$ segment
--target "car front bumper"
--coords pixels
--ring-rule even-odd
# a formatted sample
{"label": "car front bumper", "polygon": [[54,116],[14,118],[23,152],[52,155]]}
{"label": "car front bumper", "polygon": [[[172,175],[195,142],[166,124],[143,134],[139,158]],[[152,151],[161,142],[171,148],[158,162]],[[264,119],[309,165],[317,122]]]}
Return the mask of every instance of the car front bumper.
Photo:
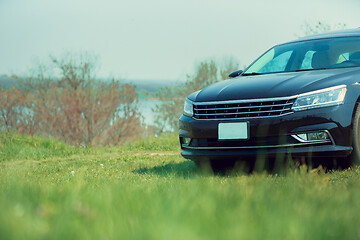
{"label": "car front bumper", "polygon": [[[182,115],[180,118],[179,133],[181,148],[181,153],[183,157],[193,160],[210,159],[244,159],[261,155],[266,155],[270,157],[275,157],[281,155],[290,155],[296,157],[302,156],[315,158],[322,157],[345,157],[352,153],[352,117],[354,105],[350,104],[345,104],[337,106],[320,108],[295,112],[286,115],[273,117],[263,118],[218,120],[214,119],[210,120],[200,120]],[[218,127],[219,123],[239,122],[249,122],[249,139],[243,140],[218,140]],[[291,135],[318,131],[326,131],[329,137],[326,141],[318,141],[306,142],[300,141]],[[184,143],[184,138],[191,139],[190,144]]]}

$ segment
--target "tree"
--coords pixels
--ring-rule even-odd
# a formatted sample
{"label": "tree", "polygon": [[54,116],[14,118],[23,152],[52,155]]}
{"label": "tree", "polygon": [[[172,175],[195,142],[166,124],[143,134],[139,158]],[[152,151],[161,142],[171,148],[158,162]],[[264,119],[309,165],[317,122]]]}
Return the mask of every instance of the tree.
{"label": "tree", "polygon": [[341,30],[346,29],[346,24],[342,23],[333,24],[333,25],[330,24],[325,22],[319,21],[315,24],[311,24],[307,22],[305,22],[302,26],[302,35],[300,36],[299,37],[317,34],[333,31],[337,30]]}
{"label": "tree", "polygon": [[170,87],[160,89],[156,95],[157,98],[163,102],[152,109],[157,117],[155,124],[159,133],[167,131],[174,131],[178,129],[178,120],[183,111],[183,104],[186,97],[192,93],[216,82],[227,78],[229,73],[238,69],[239,63],[233,58],[228,58],[223,61],[223,65],[218,63],[213,60],[201,61],[196,67],[195,73],[191,75],[187,75],[186,80],[184,83],[177,87],[170,88]]}

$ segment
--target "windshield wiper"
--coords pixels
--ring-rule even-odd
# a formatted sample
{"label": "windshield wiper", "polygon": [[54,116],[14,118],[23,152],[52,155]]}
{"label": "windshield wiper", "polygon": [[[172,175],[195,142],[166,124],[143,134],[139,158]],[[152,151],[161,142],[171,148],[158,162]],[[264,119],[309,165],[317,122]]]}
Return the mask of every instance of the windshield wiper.
{"label": "windshield wiper", "polygon": [[246,76],[255,75],[262,75],[262,73],[252,72],[250,73],[246,73],[242,74],[242,76]]}
{"label": "windshield wiper", "polygon": [[315,69],[298,69],[294,71],[297,72],[308,71],[317,70],[324,70],[329,68],[317,68]]}

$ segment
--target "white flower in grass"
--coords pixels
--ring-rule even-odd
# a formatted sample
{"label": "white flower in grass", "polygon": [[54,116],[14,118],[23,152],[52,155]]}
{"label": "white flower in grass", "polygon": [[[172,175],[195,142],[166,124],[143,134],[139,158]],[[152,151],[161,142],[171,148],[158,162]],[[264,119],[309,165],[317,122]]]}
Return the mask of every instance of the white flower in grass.
{"label": "white flower in grass", "polygon": [[76,171],[71,171],[71,173],[74,177],[75,172]]}
{"label": "white flower in grass", "polygon": [[100,167],[103,168],[104,166],[104,164],[100,164]]}

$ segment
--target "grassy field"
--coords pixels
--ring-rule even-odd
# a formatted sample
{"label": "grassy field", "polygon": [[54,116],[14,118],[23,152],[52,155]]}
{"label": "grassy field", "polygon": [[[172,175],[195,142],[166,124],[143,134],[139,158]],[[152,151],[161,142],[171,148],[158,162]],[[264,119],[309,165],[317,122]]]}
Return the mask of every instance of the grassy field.
{"label": "grassy field", "polygon": [[199,173],[192,162],[183,159],[179,154],[179,148],[176,135],[144,140],[128,146],[101,149],[75,148],[53,140],[0,133],[0,239],[253,239],[360,239],[360,168],[326,173],[322,171],[308,171],[304,168],[292,169],[281,175],[272,175],[264,173],[256,173],[249,175],[238,172],[223,176]]}

